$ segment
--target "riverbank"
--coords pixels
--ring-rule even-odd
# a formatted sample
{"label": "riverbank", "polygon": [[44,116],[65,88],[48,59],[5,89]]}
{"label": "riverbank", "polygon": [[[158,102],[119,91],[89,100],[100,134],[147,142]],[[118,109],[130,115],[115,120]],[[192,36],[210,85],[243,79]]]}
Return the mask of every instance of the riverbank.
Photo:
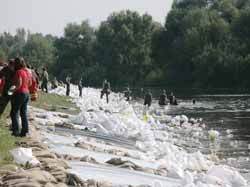
{"label": "riverbank", "polygon": [[[85,144],[92,144],[96,145],[100,141],[97,137],[88,139],[69,133],[74,137],[72,141],[84,141],[84,146],[79,149],[79,147],[72,146],[72,142],[63,143],[59,140],[63,137],[58,137],[58,141],[54,141],[50,137],[50,143],[54,146],[53,150],[59,153],[66,152],[72,155],[77,156],[90,155],[101,163],[105,163],[114,156],[112,152],[107,154],[104,148],[111,142],[107,142],[107,137],[112,140],[122,139],[123,144],[125,139],[131,141],[136,151],[126,150],[126,155],[123,159],[131,161],[135,164],[143,167],[147,166],[151,169],[165,169],[165,180],[172,179],[177,179],[177,183],[181,184],[180,186],[190,185],[195,186],[207,185],[228,186],[247,186],[246,181],[235,168],[222,164],[221,160],[213,154],[210,154],[211,150],[206,154],[201,154],[199,147],[192,149],[193,145],[197,145],[202,144],[200,140],[205,138],[209,139],[209,130],[203,122],[199,119],[190,119],[183,115],[177,116],[172,116],[168,115],[168,107],[164,109],[159,110],[153,107],[149,110],[145,111],[143,106],[136,102],[132,104],[125,102],[122,95],[118,93],[112,93],[110,96],[110,103],[106,105],[105,100],[100,100],[100,90],[89,88],[83,89],[83,98],[78,98],[78,91],[77,87],[72,87],[71,95],[74,101],[80,108],[82,112],[80,114],[69,119],[70,122],[75,124],[79,128],[86,128],[97,135],[105,135],[99,146],[93,150],[88,150]],[[98,176],[95,178],[105,178],[113,182],[120,181],[112,175],[107,174],[114,168],[101,168],[105,172],[101,172],[95,167],[90,167],[85,165],[77,167],[72,163],[73,169],[83,178]],[[164,183],[156,178],[148,183],[138,180],[134,180],[127,175],[126,170],[121,173],[124,180],[121,184],[126,185],[138,182],[141,184],[146,184],[154,186],[154,182],[160,182],[164,187]],[[58,88],[54,92],[58,94],[64,94],[66,89]],[[113,141],[113,144],[120,148],[125,146]],[[102,154],[96,153],[96,149],[101,151]],[[90,169],[90,173],[85,173],[86,169]],[[121,175],[120,171],[114,176]],[[95,172],[100,174],[95,176]],[[87,176],[81,175],[82,172]],[[188,145],[186,140],[188,138]]]}
{"label": "riverbank", "polygon": [[[36,167],[54,177],[45,184],[35,180],[40,186],[51,185],[60,185],[87,186],[91,184],[94,186],[120,186],[124,187],[145,185],[152,186],[161,186],[180,187],[184,186],[201,187],[205,186],[220,187],[232,187],[247,186],[247,182],[239,173],[235,168],[220,164],[218,158],[210,154],[205,155],[196,150],[192,151],[188,151],[187,146],[181,137],[188,135],[191,142],[198,144],[200,137],[208,136],[208,132],[201,120],[189,119],[185,115],[177,116],[171,116],[167,115],[167,108],[163,110],[157,111],[153,108],[145,113],[143,106],[139,103],[129,104],[118,94],[112,92],[109,105],[99,98],[100,90],[89,88],[83,88],[83,98],[79,98],[77,88],[73,86],[71,94],[72,98],[68,98],[65,100],[71,100],[80,108],[81,112],[77,115],[72,115],[68,113],[55,111],[50,111],[33,107],[30,108],[31,118],[33,128],[32,132],[38,140],[34,139],[30,141],[26,140],[20,144],[33,149],[34,155],[41,163],[40,167]],[[58,88],[52,92],[59,94],[65,94],[64,88]],[[64,107],[65,110],[71,110],[75,107],[68,108]],[[33,172],[34,168],[30,168],[27,172]],[[60,168],[53,168],[59,164]]]}
{"label": "riverbank", "polygon": [[[66,186],[71,183],[78,184],[73,180],[78,178],[70,174],[66,171],[69,167],[65,160],[59,158],[53,153],[49,150],[48,145],[42,143],[41,137],[38,125],[32,116],[34,116],[31,105],[29,109],[29,114],[30,132],[28,137],[24,138],[17,138],[10,135],[9,127],[10,121],[7,114],[9,113],[10,107],[8,106],[4,114],[1,119],[1,123],[0,130],[1,134],[0,139],[0,151],[1,155],[0,164],[0,186],[12,187],[16,186],[21,187],[21,186],[40,187],[46,186],[47,187],[61,187]],[[64,111],[71,114],[77,114],[79,110],[74,104],[69,101],[69,98],[57,95],[40,93],[38,101],[30,104],[34,106],[48,110],[55,110]],[[39,162],[40,163],[36,165],[32,165],[28,163],[22,165],[15,163],[10,153],[12,148],[25,148],[32,149],[32,152]],[[70,110],[73,106],[74,110]],[[54,106],[58,108],[52,107]]]}

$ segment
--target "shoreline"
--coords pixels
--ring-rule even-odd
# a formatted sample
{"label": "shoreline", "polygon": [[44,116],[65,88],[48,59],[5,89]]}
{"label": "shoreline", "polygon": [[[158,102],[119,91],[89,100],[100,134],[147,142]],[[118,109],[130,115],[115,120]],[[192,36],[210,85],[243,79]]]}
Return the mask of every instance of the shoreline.
{"label": "shoreline", "polygon": [[[31,116],[34,116],[34,112],[31,111],[33,107],[30,107],[29,120],[29,133],[27,137],[20,139],[15,142],[17,148],[32,148],[32,154],[40,163],[40,164],[33,166],[28,163],[23,165],[16,164],[13,159],[13,162],[2,166],[0,166],[0,186],[3,187],[64,187],[68,186],[75,187],[87,186],[92,185],[93,187],[98,186],[108,187],[110,186],[102,182],[98,182],[90,179],[85,181],[81,179],[76,175],[68,171],[70,167],[67,161],[72,160],[79,160],[82,158],[77,158],[67,155],[61,155],[54,153],[50,150],[49,146],[42,141],[41,128],[37,121]],[[68,114],[62,114],[61,118],[65,118]],[[67,130],[67,128],[64,129]]]}
{"label": "shoreline", "polygon": [[[209,161],[208,157],[204,156],[199,153],[190,154],[180,147],[179,148],[173,145],[172,137],[177,129],[187,130],[191,127],[204,134],[200,125],[190,123],[189,119],[184,116],[179,116],[168,118],[168,124],[159,124],[156,119],[161,120],[162,116],[151,114],[147,122],[142,119],[137,118],[131,107],[126,104],[124,107],[115,94],[111,105],[99,105],[99,101],[96,100],[98,90],[87,89],[83,91],[88,97],[91,91],[91,94],[97,94],[93,96],[87,101],[75,96],[71,98],[82,111],[79,115],[72,116],[64,113],[49,111],[41,109],[32,108],[30,117],[31,137],[18,144],[33,149],[33,155],[37,157],[42,164],[39,168],[39,172],[47,172],[50,177],[49,182],[39,184],[40,186],[53,185],[57,187],[57,185],[84,186],[101,186],[106,187],[116,186],[121,181],[116,179],[118,174],[127,180],[124,186],[128,186],[129,177],[126,172],[135,177],[138,171],[144,178],[148,176],[147,181],[151,177],[152,179],[164,177],[164,180],[178,179],[172,183],[168,186],[179,186],[189,184],[196,184],[197,180],[200,184],[224,183],[221,179],[225,176],[219,176],[218,171],[230,176],[234,172],[243,185],[244,181],[234,169],[214,162]],[[108,131],[107,137],[114,135],[119,137],[119,134],[124,133],[124,137],[136,140],[135,147],[138,149],[134,152],[123,146],[111,142],[107,142],[97,137],[88,137],[80,134],[76,135],[72,132],[74,130],[83,132],[86,127],[99,128],[100,134]],[[181,159],[185,158],[191,162],[179,168],[174,166],[179,166],[179,160],[174,163],[175,157]],[[145,137],[157,143],[155,146],[146,147]],[[137,134],[137,132],[145,131],[154,136],[143,136],[144,134]],[[65,129],[65,133],[56,131],[57,127]],[[119,124],[118,121],[122,124],[115,126],[119,129],[112,129],[114,124]],[[106,121],[93,121],[99,117]],[[28,169],[32,174],[36,169]],[[211,183],[209,177],[215,177]],[[167,126],[171,123],[177,127]],[[163,152],[163,148],[167,148],[167,152]],[[157,152],[151,154],[150,149]],[[106,177],[101,177],[100,175],[105,173]],[[199,173],[193,175],[192,171]],[[94,176],[99,172],[99,177]],[[139,180],[143,181],[142,178],[134,180]],[[112,176],[108,176],[109,171]],[[12,172],[10,178],[14,175]],[[105,178],[105,181],[99,181]],[[136,187],[135,183],[139,181],[133,181]],[[144,184],[153,184],[144,182]],[[69,164],[72,168],[70,171]],[[165,147],[157,147],[161,145]],[[170,153],[174,151],[174,154]]]}

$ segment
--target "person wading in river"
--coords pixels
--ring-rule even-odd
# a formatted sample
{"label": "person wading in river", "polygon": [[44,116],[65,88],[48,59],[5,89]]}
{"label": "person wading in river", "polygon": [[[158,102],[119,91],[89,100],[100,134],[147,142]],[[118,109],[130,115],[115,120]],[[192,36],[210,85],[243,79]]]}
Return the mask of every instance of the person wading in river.
{"label": "person wading in river", "polygon": [[167,105],[167,97],[166,92],[164,89],[163,91],[159,98],[159,104],[160,106],[164,106]]}
{"label": "person wading in river", "polygon": [[150,107],[152,102],[152,94],[149,89],[145,95],[144,100],[144,105]]}
{"label": "person wading in river", "polygon": [[177,100],[172,91],[171,93],[168,97],[170,104],[171,105],[178,105]]}
{"label": "person wading in river", "polygon": [[124,92],[124,96],[126,99],[126,101],[130,101],[130,97],[131,91],[129,87],[128,86]]}

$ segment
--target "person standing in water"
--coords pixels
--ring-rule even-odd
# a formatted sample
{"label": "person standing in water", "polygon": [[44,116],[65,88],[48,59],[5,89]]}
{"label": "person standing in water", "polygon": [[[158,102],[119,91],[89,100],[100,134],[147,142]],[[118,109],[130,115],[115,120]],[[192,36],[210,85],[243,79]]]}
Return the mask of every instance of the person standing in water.
{"label": "person standing in water", "polygon": [[124,96],[126,99],[126,101],[130,101],[130,97],[131,91],[129,87],[128,86],[124,92]]}
{"label": "person standing in water", "polygon": [[196,100],[194,99],[193,98],[192,102],[195,106],[196,103]]}
{"label": "person standing in water", "polygon": [[83,88],[82,82],[82,78],[81,78],[78,83],[79,95],[79,97],[82,97],[82,86]]}
{"label": "person standing in water", "polygon": [[168,98],[171,106],[172,105],[178,105],[177,100],[174,95],[172,91],[169,97],[168,95]]}
{"label": "person standing in water", "polygon": [[150,107],[152,102],[152,92],[151,94],[150,90],[148,90],[144,97],[144,105]]}
{"label": "person standing in water", "polygon": [[66,96],[69,96],[70,94],[70,83],[71,79],[68,75],[66,78]]}
{"label": "person standing in water", "polygon": [[104,93],[106,96],[106,100],[108,104],[109,100],[108,96],[110,93],[110,83],[105,79],[103,83],[103,88],[101,92],[101,98],[102,100]]}
{"label": "person standing in water", "polygon": [[164,106],[167,105],[167,101],[166,98],[167,100],[166,90],[163,90],[163,91],[159,98],[159,104],[160,106]]}

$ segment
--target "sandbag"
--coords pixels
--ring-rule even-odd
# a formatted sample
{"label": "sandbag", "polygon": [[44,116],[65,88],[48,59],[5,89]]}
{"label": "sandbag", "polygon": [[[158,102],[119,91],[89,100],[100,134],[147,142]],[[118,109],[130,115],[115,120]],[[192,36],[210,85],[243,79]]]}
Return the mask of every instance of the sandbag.
{"label": "sandbag", "polygon": [[23,164],[23,165],[27,164],[27,163],[32,165],[33,166],[39,165],[40,163],[37,159],[37,158],[32,155],[32,149],[30,148],[26,148],[20,147],[15,149],[14,149],[10,151],[11,155],[13,156],[14,160],[17,164]]}

